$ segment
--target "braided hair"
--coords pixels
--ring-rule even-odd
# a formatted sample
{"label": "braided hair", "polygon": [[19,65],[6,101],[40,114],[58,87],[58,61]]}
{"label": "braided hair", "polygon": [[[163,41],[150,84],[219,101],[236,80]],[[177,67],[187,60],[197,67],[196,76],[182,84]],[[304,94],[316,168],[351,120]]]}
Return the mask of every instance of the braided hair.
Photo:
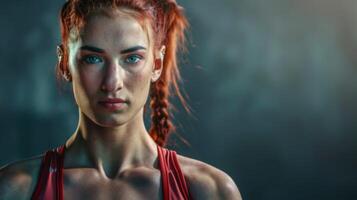
{"label": "braided hair", "polygon": [[[171,119],[171,111],[173,107],[170,102],[170,97],[176,94],[187,112],[190,112],[190,109],[186,102],[185,97],[181,91],[179,85],[181,78],[177,60],[177,54],[179,50],[185,50],[184,46],[185,40],[185,30],[189,26],[182,7],[177,4],[175,0],[67,0],[61,10],[60,16],[62,45],[63,49],[61,62],[57,66],[57,76],[59,80],[68,70],[68,43],[72,38],[73,35],[77,36],[80,29],[85,23],[87,16],[94,11],[103,10],[101,11],[110,10],[107,8],[116,8],[123,7],[132,10],[139,22],[145,19],[150,19],[154,37],[154,45],[156,49],[165,44],[166,48],[165,55],[163,62],[163,69],[160,78],[155,82],[151,82],[150,92],[151,124],[149,134],[156,143],[161,146],[165,146],[168,138],[171,132],[175,131],[175,127]],[[71,34],[74,30],[77,34]]]}

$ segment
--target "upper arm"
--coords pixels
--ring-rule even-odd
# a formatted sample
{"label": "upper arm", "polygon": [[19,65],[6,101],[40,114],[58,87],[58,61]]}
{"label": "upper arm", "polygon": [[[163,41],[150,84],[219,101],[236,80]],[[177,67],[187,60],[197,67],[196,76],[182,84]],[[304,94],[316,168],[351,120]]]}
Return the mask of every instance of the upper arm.
{"label": "upper arm", "polygon": [[242,198],[237,186],[231,177],[223,171],[216,168],[212,166],[202,162],[196,164],[198,165],[194,165],[185,169],[185,175],[188,181],[189,190],[191,195],[193,199],[199,199],[216,200],[220,199],[229,200],[241,200]]}
{"label": "upper arm", "polygon": [[34,161],[27,161],[23,162],[17,162],[10,164],[4,166],[0,168],[0,200],[13,200],[30,199],[32,192],[33,186],[34,186],[33,170],[37,170],[37,167],[31,165]]}
{"label": "upper arm", "polygon": [[207,199],[216,200],[220,199],[229,200],[241,200],[242,198],[237,186],[234,182],[231,177],[222,171],[217,169],[208,169],[212,171],[205,174],[200,175],[207,178],[203,178],[194,184],[198,185],[200,186],[195,188],[199,190],[195,191],[197,199]]}
{"label": "upper arm", "polygon": [[26,186],[29,181],[29,177],[28,177],[24,174],[18,171],[11,169],[11,166],[5,166],[1,168],[0,173],[0,199],[8,200],[17,199],[22,199],[26,198],[22,195],[26,194]]}
{"label": "upper arm", "polygon": [[221,171],[215,175],[216,177],[215,179],[218,195],[221,198],[219,199],[236,200],[241,200],[242,198],[237,186],[231,177],[225,173]]}

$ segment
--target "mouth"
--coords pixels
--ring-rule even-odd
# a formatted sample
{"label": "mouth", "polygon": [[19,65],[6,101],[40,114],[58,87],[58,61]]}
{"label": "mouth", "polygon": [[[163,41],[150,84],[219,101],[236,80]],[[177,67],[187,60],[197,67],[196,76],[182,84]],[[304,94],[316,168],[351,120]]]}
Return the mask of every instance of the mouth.
{"label": "mouth", "polygon": [[106,110],[113,111],[120,110],[128,103],[124,100],[119,98],[108,98],[103,100],[102,100],[98,102],[98,104],[105,108]]}

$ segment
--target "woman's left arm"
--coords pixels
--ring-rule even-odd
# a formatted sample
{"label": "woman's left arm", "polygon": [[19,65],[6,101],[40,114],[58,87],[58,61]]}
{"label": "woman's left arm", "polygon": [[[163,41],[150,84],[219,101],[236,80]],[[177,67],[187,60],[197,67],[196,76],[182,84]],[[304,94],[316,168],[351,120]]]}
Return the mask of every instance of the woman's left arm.
{"label": "woman's left arm", "polygon": [[228,174],[221,170],[213,166],[203,162],[195,160],[190,159],[186,159],[186,162],[182,161],[185,176],[188,181],[189,190],[191,195],[193,199],[198,200],[204,199],[207,200],[243,200],[237,186],[233,180]]}
{"label": "woman's left arm", "polygon": [[215,180],[217,188],[219,199],[236,200],[242,200],[242,198],[237,186],[231,177],[225,173],[221,171],[216,175],[216,180]]}

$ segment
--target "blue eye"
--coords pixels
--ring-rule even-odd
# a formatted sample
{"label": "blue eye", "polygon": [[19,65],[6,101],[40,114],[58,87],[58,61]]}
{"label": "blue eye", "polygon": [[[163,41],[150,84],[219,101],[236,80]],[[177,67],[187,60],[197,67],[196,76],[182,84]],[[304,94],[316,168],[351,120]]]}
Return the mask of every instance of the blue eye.
{"label": "blue eye", "polygon": [[139,62],[142,58],[141,56],[137,55],[130,55],[132,56],[128,56],[125,60],[125,63],[131,64],[135,64]]}
{"label": "blue eye", "polygon": [[88,56],[84,57],[83,61],[88,64],[97,64],[103,62],[103,59],[97,56],[96,56],[90,55],[92,56]]}

